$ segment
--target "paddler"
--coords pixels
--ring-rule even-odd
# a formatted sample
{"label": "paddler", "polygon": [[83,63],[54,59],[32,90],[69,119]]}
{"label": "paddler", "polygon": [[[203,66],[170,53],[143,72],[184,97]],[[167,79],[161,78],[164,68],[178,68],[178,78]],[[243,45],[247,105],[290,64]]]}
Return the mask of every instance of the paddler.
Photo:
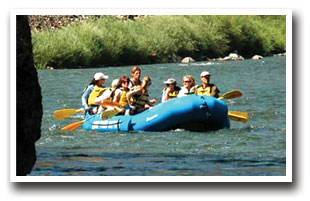
{"label": "paddler", "polygon": [[209,72],[207,71],[203,71],[200,76],[200,79],[202,83],[203,84],[196,88],[195,93],[195,94],[200,95],[207,95],[212,96],[216,98],[218,98],[220,92],[216,85],[210,83],[210,76],[211,76]]}
{"label": "paddler", "polygon": [[143,79],[142,84],[137,86],[134,86],[127,94],[127,98],[129,105],[131,108],[131,114],[137,114],[142,112],[152,107],[156,102],[156,100],[154,99],[149,99],[148,87],[150,87],[152,83],[152,82],[149,76],[145,76]]}
{"label": "paddler", "polygon": [[95,98],[101,94],[101,93],[107,89],[104,85],[103,87],[103,85],[108,78],[108,76],[100,72],[99,72],[95,74],[89,85],[84,92],[81,99],[84,110],[87,112],[93,113],[93,110],[96,110],[98,106],[98,105],[94,103]]}
{"label": "paddler", "polygon": [[195,84],[195,80],[191,75],[187,75],[183,77],[182,81],[183,87],[182,85],[181,89],[178,94],[177,97],[180,97],[188,95],[193,94],[195,93],[195,89],[198,85]]}
{"label": "paddler", "polygon": [[141,74],[141,70],[140,67],[136,66],[134,66],[133,68],[132,66],[131,73],[132,79],[131,77],[130,82],[128,88],[130,89],[135,86],[141,85],[142,83],[140,79]]}
{"label": "paddler", "polygon": [[90,114],[95,114],[103,109],[100,106],[100,101],[97,100],[98,97],[102,97],[102,100],[110,98],[112,91],[113,90],[109,87],[107,87],[103,86],[103,85],[108,77],[109,76],[102,74],[104,73],[96,73],[94,77],[94,78],[97,82],[97,84],[89,95],[88,100],[88,104],[90,108],[89,111]]}
{"label": "paddler", "polygon": [[163,90],[162,93],[162,97],[161,101],[164,102],[173,98],[176,98],[181,88],[175,85],[177,85],[177,84],[175,79],[173,78],[169,78],[169,79],[163,82],[166,86]]}
{"label": "paddler", "polygon": [[119,79],[118,84],[116,88],[117,88],[115,92],[114,99],[113,97],[113,102],[117,102],[118,103],[123,107],[121,112],[118,114],[125,114],[125,113],[125,109],[127,113],[126,114],[129,114],[129,108],[130,110],[129,104],[127,98],[127,94],[129,91],[128,85],[129,85],[130,80],[128,76],[121,76]]}
{"label": "paddler", "polygon": [[101,112],[103,110],[115,110],[122,111],[122,109],[116,106],[106,106],[101,104],[106,100],[108,100],[112,101],[115,96],[115,94],[119,84],[119,79],[114,79],[111,84],[111,88],[104,88],[106,89],[102,92],[95,98],[94,103],[95,105],[99,105],[100,106],[98,112]]}

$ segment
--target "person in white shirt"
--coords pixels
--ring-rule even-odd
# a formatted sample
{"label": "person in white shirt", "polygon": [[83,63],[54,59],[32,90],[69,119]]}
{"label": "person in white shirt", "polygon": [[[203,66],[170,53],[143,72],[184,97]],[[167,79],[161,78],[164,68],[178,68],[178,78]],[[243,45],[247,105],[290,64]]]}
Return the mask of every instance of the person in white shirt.
{"label": "person in white shirt", "polygon": [[176,84],[177,84],[175,79],[173,78],[169,78],[169,79],[163,82],[167,86],[163,89],[162,93],[162,97],[161,101],[164,102],[173,98],[176,98],[180,90],[180,87],[176,86]]}
{"label": "person in white shirt", "polygon": [[192,94],[196,93],[195,92],[195,86],[196,88],[195,80],[192,76],[188,75],[187,75],[183,77],[182,82],[183,86],[182,86],[180,91],[179,92],[177,97],[180,97]]}

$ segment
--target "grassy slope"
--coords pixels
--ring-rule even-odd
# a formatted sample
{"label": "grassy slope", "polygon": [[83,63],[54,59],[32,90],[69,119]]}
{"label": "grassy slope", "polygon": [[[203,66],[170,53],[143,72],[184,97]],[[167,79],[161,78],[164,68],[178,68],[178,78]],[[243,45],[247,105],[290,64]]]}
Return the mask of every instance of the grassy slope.
{"label": "grassy slope", "polygon": [[90,67],[104,65],[126,65],[150,63],[169,62],[186,56],[190,56],[199,60],[209,58],[214,58],[226,56],[229,53],[237,50],[239,54],[245,57],[250,57],[256,54],[259,54],[264,56],[285,51],[286,26],[285,21],[285,16],[194,16],[149,16],[141,18],[135,21],[129,20],[121,20],[117,19],[112,16],[106,16],[99,19],[86,20],[79,23],[70,25],[61,29],[38,32],[32,32],[32,36],[35,64],[37,68],[44,68],[51,65],[55,68],[65,68]]}

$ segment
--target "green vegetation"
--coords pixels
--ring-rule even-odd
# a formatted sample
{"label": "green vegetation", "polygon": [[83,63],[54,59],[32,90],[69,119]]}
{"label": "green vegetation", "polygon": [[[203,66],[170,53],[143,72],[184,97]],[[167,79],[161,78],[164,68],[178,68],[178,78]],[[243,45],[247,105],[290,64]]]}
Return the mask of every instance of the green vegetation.
{"label": "green vegetation", "polygon": [[231,52],[238,51],[238,54],[244,57],[251,57],[256,54],[264,56],[276,53],[284,52],[286,47],[286,22],[285,16],[205,16],[194,15],[180,16],[167,15],[165,16],[151,16],[141,17],[136,20],[122,20],[118,19],[114,16],[103,16],[98,19],[91,19],[72,24],[57,30],[47,30],[39,32],[32,31],[32,35],[34,58],[36,67],[42,69],[48,66],[56,68],[70,68],[121,65],[127,65],[151,63],[163,63],[172,61],[186,56],[190,56],[197,60],[204,60],[208,58],[215,58],[227,56]]}

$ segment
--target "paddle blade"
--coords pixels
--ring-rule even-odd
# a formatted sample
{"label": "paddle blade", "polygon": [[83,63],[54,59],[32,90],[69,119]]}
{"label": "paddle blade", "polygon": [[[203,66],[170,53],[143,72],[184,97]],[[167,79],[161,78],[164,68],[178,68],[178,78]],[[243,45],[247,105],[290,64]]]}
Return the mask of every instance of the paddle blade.
{"label": "paddle blade", "polygon": [[79,108],[81,109],[66,109],[56,110],[54,113],[54,119],[56,120],[60,120],[65,119],[72,116],[73,115],[79,112],[82,112],[83,110],[83,108]]}
{"label": "paddle blade", "polygon": [[119,103],[109,100],[105,100],[100,104],[103,106],[107,107],[108,106],[112,107],[117,106],[118,107],[122,107]]}
{"label": "paddle blade", "polygon": [[110,119],[111,118],[119,113],[119,111],[117,110],[110,110],[102,112],[101,116],[102,120]]}
{"label": "paddle blade", "polygon": [[238,111],[228,111],[228,115],[230,120],[236,121],[240,122],[245,123],[247,122],[249,118],[247,113]]}
{"label": "paddle blade", "polygon": [[222,95],[222,96],[218,98],[219,100],[226,99],[231,99],[239,97],[243,96],[242,95],[242,93],[238,90],[233,90],[228,92],[227,92]]}
{"label": "paddle blade", "polygon": [[74,130],[82,125],[85,121],[86,120],[82,120],[82,121],[75,122],[66,126],[61,129],[62,130],[66,130],[64,131],[68,130],[72,130],[70,131]]}

